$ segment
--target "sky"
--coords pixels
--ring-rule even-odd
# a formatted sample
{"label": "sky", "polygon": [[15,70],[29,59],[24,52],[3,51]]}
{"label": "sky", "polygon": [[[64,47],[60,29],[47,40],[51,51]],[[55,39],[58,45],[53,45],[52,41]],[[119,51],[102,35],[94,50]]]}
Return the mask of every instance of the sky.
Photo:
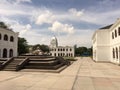
{"label": "sky", "polygon": [[5,22],[8,26],[10,28],[14,30],[12,31],[19,32],[19,37],[24,37],[29,42],[27,43],[31,45],[38,44],[44,44],[49,45],[52,37],[55,36],[57,37],[59,46],[72,46],[76,44],[78,46],[92,47],[92,36],[95,31],[96,30],[107,25],[114,23],[117,19],[118,18],[120,18],[120,0],[0,0],[0,21],[1,21]]}

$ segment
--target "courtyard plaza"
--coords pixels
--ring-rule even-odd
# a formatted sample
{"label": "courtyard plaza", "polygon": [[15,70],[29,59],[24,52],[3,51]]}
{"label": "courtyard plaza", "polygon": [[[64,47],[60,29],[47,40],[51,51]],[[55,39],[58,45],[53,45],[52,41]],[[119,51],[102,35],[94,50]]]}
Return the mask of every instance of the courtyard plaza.
{"label": "courtyard plaza", "polygon": [[12,71],[0,71],[0,90],[120,90],[120,66],[110,63],[97,63],[93,61],[92,60],[90,57],[86,57],[80,58],[82,57],[76,57],[77,61],[76,61],[65,69],[59,73],[54,73],[36,72],[28,72],[23,70],[23,71],[16,72]]}

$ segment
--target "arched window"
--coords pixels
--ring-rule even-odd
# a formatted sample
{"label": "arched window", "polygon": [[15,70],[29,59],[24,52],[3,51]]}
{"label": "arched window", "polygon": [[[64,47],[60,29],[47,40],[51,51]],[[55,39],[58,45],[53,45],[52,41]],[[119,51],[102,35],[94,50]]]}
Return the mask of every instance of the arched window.
{"label": "arched window", "polygon": [[14,42],[14,37],[12,36],[10,36],[10,41],[13,42]]}
{"label": "arched window", "polygon": [[54,56],[56,56],[56,53],[54,53]]}
{"label": "arched window", "polygon": [[0,34],[0,41],[2,37],[1,34],[0,32]]}
{"label": "arched window", "polygon": [[118,34],[120,37],[120,26],[118,29]]}
{"label": "arched window", "polygon": [[9,52],[9,57],[13,57],[13,49],[10,49]]}
{"label": "arched window", "polygon": [[68,53],[66,55],[68,58]]}
{"label": "arched window", "polygon": [[3,58],[7,58],[7,49],[5,47],[3,50]]}
{"label": "arched window", "polygon": [[112,39],[114,39],[114,32],[112,32]]}
{"label": "arched window", "polygon": [[8,41],[8,37],[5,33],[4,38],[5,39],[3,40]]}
{"label": "arched window", "polygon": [[68,51],[68,49],[65,50]]}
{"label": "arched window", "polygon": [[62,52],[61,55],[62,57]]}
{"label": "arched window", "polygon": [[118,48],[116,46],[116,57],[118,60]]}
{"label": "arched window", "polygon": [[115,51],[113,47],[113,58],[115,58]]}
{"label": "arched window", "polygon": [[69,55],[70,56],[71,56],[70,52]]}
{"label": "arched window", "polygon": [[115,29],[115,37],[117,37],[117,31]]}

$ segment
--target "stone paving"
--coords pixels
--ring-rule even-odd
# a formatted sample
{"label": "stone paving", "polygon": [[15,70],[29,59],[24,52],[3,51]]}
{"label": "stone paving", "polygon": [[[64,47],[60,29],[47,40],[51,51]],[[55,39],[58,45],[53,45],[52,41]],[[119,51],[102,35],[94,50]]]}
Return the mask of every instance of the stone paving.
{"label": "stone paving", "polygon": [[115,65],[110,63],[96,63],[91,60],[91,58],[81,58],[77,57],[78,60],[71,65],[60,73],[52,73],[34,72],[14,72],[4,71],[0,71],[0,90],[120,90],[120,66]]}
{"label": "stone paving", "polygon": [[80,60],[81,66],[80,64],[80,69],[79,69],[75,83],[73,87],[73,90],[120,90],[120,66],[115,65],[111,63],[97,63],[93,62],[90,58],[84,58],[84,60]]}

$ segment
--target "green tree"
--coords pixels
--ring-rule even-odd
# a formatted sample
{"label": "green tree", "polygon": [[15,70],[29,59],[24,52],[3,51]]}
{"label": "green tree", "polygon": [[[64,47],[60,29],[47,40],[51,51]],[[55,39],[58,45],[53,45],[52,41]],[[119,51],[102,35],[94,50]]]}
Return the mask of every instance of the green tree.
{"label": "green tree", "polygon": [[32,49],[33,51],[37,49],[39,47],[40,49],[40,44],[35,44],[37,45],[32,45]]}
{"label": "green tree", "polygon": [[8,27],[4,22],[0,22],[0,27],[3,28],[7,29]]}
{"label": "green tree", "polygon": [[49,49],[48,45],[46,45],[42,44],[41,46],[40,44],[40,49],[44,52],[49,52]]}
{"label": "green tree", "polygon": [[89,47],[87,51],[90,56],[92,56],[92,46],[90,49]]}
{"label": "green tree", "polygon": [[24,54],[29,52],[27,41],[25,38],[20,38],[19,36],[18,41],[18,53],[19,55]]}
{"label": "green tree", "polygon": [[45,44],[39,45],[41,44],[37,44],[32,46],[33,51],[36,50],[39,46],[39,50],[40,49],[44,52],[49,52],[49,48],[48,45],[43,45]]}
{"label": "green tree", "polygon": [[86,55],[92,55],[92,48],[83,47],[79,47],[75,49],[75,55],[79,56]]}

